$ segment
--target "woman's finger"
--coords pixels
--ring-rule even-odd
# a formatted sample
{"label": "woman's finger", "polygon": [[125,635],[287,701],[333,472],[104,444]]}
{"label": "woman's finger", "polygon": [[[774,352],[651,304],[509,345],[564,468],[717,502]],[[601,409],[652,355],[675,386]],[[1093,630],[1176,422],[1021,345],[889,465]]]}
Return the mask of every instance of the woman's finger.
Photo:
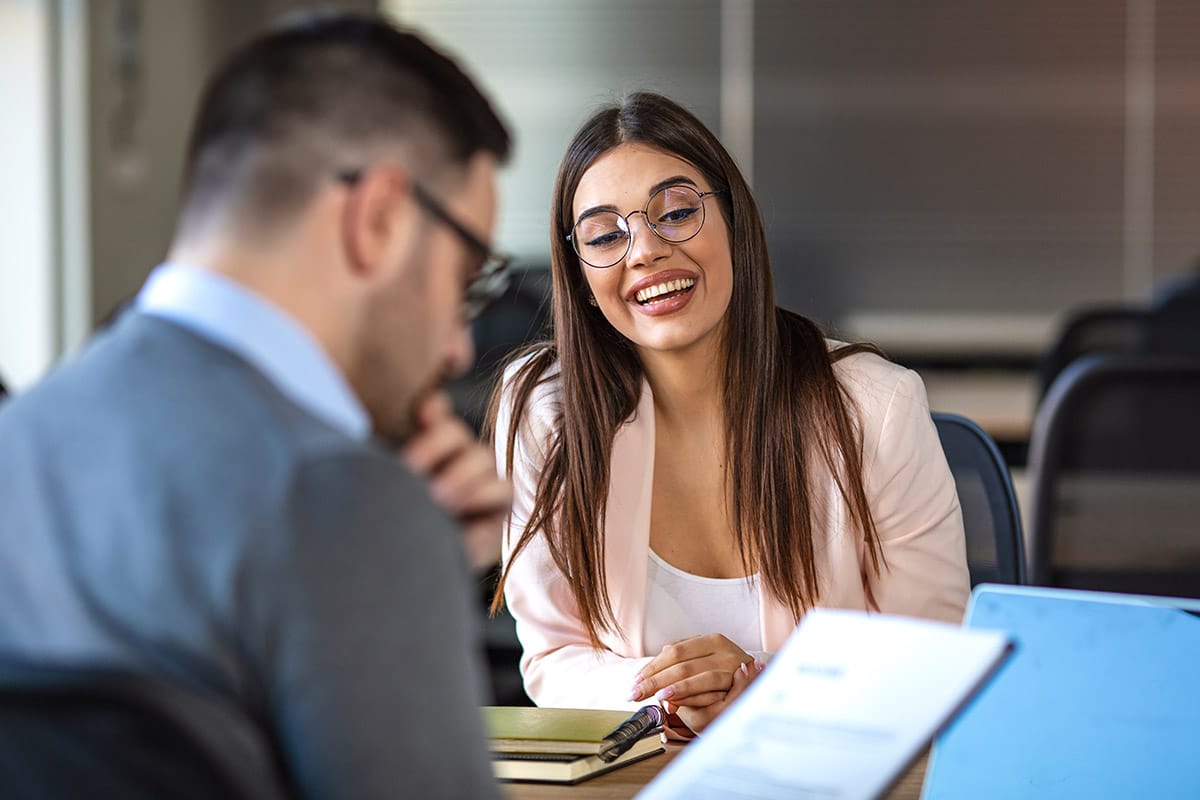
{"label": "woman's finger", "polygon": [[707,705],[707,703],[688,703],[686,699],[695,697],[699,695],[719,692],[723,695],[732,686],[733,672],[724,670],[710,670],[675,681],[658,691],[654,696],[657,700],[668,700],[674,703],[688,705]]}

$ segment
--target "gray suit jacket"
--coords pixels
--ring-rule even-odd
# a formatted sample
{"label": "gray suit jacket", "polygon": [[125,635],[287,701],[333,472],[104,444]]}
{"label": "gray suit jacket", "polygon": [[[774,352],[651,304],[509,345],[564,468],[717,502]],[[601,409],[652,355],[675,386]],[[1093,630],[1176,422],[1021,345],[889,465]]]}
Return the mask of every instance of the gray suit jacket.
{"label": "gray suit jacket", "polygon": [[268,796],[297,791],[306,797],[496,797],[478,706],[484,701],[477,624],[457,528],[430,500],[425,485],[382,448],[354,441],[297,407],[241,358],[168,321],[132,312],[43,382],[0,406],[0,654],[47,661],[126,667],[168,679],[211,700],[208,736],[255,775],[256,792]]}

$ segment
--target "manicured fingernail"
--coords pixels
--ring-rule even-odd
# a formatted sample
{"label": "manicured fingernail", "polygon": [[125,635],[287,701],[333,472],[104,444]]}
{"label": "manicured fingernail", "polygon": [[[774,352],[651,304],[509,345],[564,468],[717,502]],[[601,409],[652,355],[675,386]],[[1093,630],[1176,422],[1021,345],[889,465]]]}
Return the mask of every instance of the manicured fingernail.
{"label": "manicured fingernail", "polygon": [[765,664],[759,659],[755,659],[754,664],[756,671],[761,671],[765,668]]}
{"label": "manicured fingernail", "polygon": [[643,695],[642,687],[641,683],[635,683],[628,699],[630,701],[639,700]]}
{"label": "manicured fingernail", "polygon": [[655,696],[657,700],[667,700],[673,696],[675,692],[674,688],[672,686],[668,686],[658,692]]}
{"label": "manicured fingernail", "polygon": [[739,665],[739,669],[743,676],[744,677],[748,677],[748,673],[747,666],[746,662],[744,662]]}

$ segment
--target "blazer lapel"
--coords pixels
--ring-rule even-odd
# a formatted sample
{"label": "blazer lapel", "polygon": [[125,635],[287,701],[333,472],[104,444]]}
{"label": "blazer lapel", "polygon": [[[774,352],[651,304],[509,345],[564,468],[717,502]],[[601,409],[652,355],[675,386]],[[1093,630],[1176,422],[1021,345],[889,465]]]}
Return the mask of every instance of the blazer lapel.
{"label": "blazer lapel", "polygon": [[616,621],[620,627],[620,640],[626,657],[639,657],[645,655],[643,646],[647,567],[653,482],[655,430],[653,398],[648,383],[643,380],[641,395],[633,416],[616,431],[613,442],[605,526],[605,563],[607,588]]}

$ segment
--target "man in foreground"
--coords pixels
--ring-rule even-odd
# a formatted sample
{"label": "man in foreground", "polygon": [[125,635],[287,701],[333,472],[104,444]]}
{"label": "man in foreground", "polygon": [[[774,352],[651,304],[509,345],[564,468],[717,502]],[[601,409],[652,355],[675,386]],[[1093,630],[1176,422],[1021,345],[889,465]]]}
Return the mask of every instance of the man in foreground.
{"label": "man in foreground", "polygon": [[[494,560],[510,490],[438,388],[473,359],[465,320],[502,287],[504,262],[491,254],[496,166],[508,155],[509,136],[484,97],[453,63],[414,36],[373,17],[324,15],[269,32],[235,53],[206,87],[189,145],[180,217],[168,260],[153,272],[131,309],[71,362],[2,407],[0,421],[0,660],[47,670],[63,666],[113,668],[166,687],[166,708],[225,774],[225,789],[254,797],[495,797],[478,706],[484,701],[468,568]],[[145,775],[118,773],[100,794],[177,796],[185,787],[149,786]],[[107,765],[130,762],[140,744],[117,733],[93,741]]]}

